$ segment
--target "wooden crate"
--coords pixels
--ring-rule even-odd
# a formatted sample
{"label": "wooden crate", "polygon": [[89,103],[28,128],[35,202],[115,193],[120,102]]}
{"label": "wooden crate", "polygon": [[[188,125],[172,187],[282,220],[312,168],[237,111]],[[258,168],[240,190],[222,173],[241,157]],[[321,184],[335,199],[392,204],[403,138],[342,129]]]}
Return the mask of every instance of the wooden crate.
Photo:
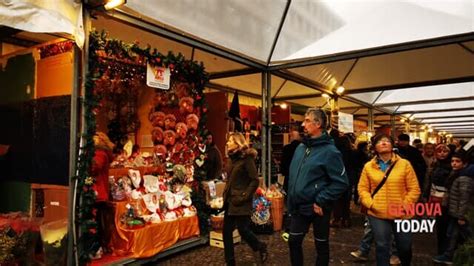
{"label": "wooden crate", "polygon": [[[221,248],[224,248],[223,237],[222,232],[220,231],[211,231],[210,234],[210,246]],[[239,243],[241,242],[241,238],[238,232],[238,230],[234,230],[233,235],[233,240],[234,244]]]}

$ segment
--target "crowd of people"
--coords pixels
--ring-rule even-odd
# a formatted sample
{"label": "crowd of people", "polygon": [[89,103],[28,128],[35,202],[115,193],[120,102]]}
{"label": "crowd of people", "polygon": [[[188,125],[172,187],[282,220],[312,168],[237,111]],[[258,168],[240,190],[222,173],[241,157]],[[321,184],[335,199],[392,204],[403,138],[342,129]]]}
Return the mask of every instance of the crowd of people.
{"label": "crowd of people", "polygon": [[351,201],[365,211],[366,217],[364,234],[359,249],[350,254],[357,260],[367,260],[372,243],[375,243],[377,265],[410,265],[412,253],[412,233],[396,230],[395,219],[421,219],[408,215],[397,215],[389,210],[390,206],[421,203],[439,204],[441,208],[441,215],[427,218],[436,220],[437,256],[433,257],[434,262],[448,265],[452,263],[455,249],[471,236],[467,212],[473,205],[474,183],[474,165],[463,147],[465,143],[461,141],[450,144],[421,143],[419,139],[413,141],[414,146],[410,145],[410,137],[406,134],[400,134],[396,141],[386,134],[379,134],[372,138],[370,142],[360,142],[355,145],[351,135],[344,135],[334,129],[326,130],[326,117],[321,109],[310,108],[305,115],[303,140],[292,136],[292,142],[285,147],[281,164],[282,173],[285,177],[284,189],[287,193],[287,205],[290,222],[285,234],[289,233],[289,243],[290,257],[292,265],[301,265],[302,259],[301,242],[308,230],[309,224],[313,224],[317,255],[316,265],[327,265],[329,256],[329,227],[351,227]]}
{"label": "crowd of people", "polygon": [[[360,206],[362,213],[366,215],[364,235],[358,249],[350,254],[357,260],[367,260],[372,244],[375,243],[376,265],[389,265],[393,264],[410,265],[412,256],[412,233],[396,229],[396,219],[420,219],[406,213],[398,214],[390,211],[390,205],[404,205],[420,202],[441,205],[441,215],[428,218],[436,220],[437,254],[432,260],[437,263],[451,265],[456,248],[471,236],[467,213],[473,205],[474,185],[474,165],[463,148],[463,142],[456,145],[413,142],[416,146],[410,146],[410,137],[406,134],[400,134],[396,143],[389,135],[379,134],[373,137],[370,142],[360,142],[355,145],[355,138],[342,134],[335,129],[328,130],[328,119],[324,110],[317,108],[308,108],[302,124],[304,137],[296,129],[290,133],[291,143],[284,147],[280,169],[285,178],[283,186],[285,192],[288,218],[286,230],[291,265],[303,265],[303,241],[312,224],[316,253],[316,265],[328,265],[330,260],[329,242],[330,238],[330,227],[351,227],[351,206]],[[259,184],[255,161],[257,154],[241,133],[230,133],[225,147],[229,157],[225,170],[228,178],[223,196],[225,214],[224,218],[223,237],[226,265],[236,265],[232,233],[236,227],[240,234],[253,250],[258,264],[263,264],[268,256],[267,246],[250,229],[253,196]],[[220,178],[222,157],[210,133],[206,139],[209,160],[207,170],[210,179]],[[96,155],[92,172],[100,182],[102,173],[98,171],[102,158],[109,160],[113,145],[103,145],[96,141]],[[101,210],[101,190],[98,188],[97,209]],[[106,138],[98,133],[97,140]]]}

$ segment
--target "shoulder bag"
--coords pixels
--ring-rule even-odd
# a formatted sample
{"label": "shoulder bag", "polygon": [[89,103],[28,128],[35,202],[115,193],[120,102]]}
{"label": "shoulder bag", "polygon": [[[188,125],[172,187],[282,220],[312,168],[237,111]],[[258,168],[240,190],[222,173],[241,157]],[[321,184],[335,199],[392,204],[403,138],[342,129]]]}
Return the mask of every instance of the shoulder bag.
{"label": "shoulder bag", "polygon": [[[382,187],[385,183],[387,179],[395,165],[397,161],[395,161],[389,168],[386,172],[382,180],[371,194],[371,196],[373,199],[376,194]],[[367,214],[368,210],[368,208],[361,204],[361,213],[363,214]]]}

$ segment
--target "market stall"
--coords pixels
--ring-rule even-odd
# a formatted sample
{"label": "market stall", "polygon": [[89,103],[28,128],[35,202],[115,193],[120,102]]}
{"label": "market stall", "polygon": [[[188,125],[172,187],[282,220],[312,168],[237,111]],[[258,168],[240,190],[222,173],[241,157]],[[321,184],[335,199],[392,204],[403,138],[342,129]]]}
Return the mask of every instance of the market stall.
{"label": "market stall", "polygon": [[[90,68],[86,91],[86,123],[89,130],[85,138],[91,140],[97,131],[105,131],[118,148],[109,172],[110,198],[108,215],[114,222],[109,232],[108,247],[116,255],[137,258],[150,257],[171,246],[178,241],[199,235],[207,230],[207,220],[205,196],[200,183],[206,175],[204,167],[206,156],[206,146],[203,142],[203,137],[206,133],[205,123],[207,115],[207,108],[202,90],[207,77],[202,64],[187,60],[181,54],[175,55],[171,52],[165,55],[150,47],[142,48],[137,43],[129,44],[108,37],[106,32],[92,32],[90,36],[89,55],[89,64]],[[86,176],[78,184],[78,198],[87,199],[82,202],[79,223],[88,226],[82,233],[84,249],[91,243],[85,239],[95,239],[95,229],[98,219],[94,212],[94,178],[89,176],[87,165],[93,162],[92,157],[93,145],[84,147],[79,171]]]}

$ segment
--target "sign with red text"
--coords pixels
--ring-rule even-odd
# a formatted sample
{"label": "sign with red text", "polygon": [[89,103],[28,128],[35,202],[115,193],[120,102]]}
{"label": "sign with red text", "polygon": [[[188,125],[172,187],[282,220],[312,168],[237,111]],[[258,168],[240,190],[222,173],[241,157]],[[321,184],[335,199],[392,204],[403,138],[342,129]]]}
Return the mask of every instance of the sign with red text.
{"label": "sign with red text", "polygon": [[170,70],[169,68],[159,67],[154,67],[149,64],[147,64],[147,69],[146,84],[151,87],[160,89],[167,90],[170,88]]}

